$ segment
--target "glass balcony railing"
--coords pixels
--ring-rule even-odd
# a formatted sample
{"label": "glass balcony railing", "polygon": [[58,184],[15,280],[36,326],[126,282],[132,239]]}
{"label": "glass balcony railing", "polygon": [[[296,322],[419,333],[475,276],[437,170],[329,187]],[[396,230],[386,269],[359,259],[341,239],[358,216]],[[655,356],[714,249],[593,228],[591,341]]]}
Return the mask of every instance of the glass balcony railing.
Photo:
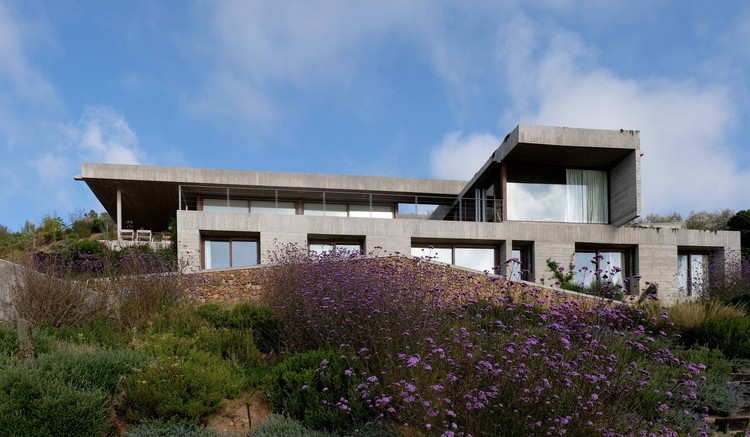
{"label": "glass balcony railing", "polygon": [[411,195],[398,193],[330,191],[315,190],[204,186],[196,185],[180,185],[179,190],[179,209],[184,210],[208,211],[261,214],[298,215],[340,217],[355,217],[393,219],[502,222],[502,201],[493,198],[477,199],[443,195]]}

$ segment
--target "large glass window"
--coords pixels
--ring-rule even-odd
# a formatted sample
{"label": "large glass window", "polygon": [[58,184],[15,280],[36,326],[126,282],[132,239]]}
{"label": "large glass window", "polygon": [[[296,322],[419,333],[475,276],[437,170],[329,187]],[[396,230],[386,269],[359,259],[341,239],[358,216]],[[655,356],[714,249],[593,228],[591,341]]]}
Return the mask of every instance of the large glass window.
{"label": "large glass window", "polygon": [[494,274],[497,263],[496,249],[492,247],[436,246],[430,246],[419,245],[411,247],[411,255],[415,257],[427,258],[431,260],[442,262],[481,271],[486,271]]}
{"label": "large glass window", "polygon": [[627,267],[627,259],[626,252],[622,251],[576,251],[574,260],[574,264],[576,268],[575,277],[576,284],[586,289],[606,283],[614,284],[620,286],[624,285],[624,279],[628,273],[626,271]]}
{"label": "large glass window", "polygon": [[258,201],[254,200],[250,202],[250,213],[265,214],[288,215],[296,215],[296,210],[294,202],[284,201]]}
{"label": "large glass window", "polygon": [[[607,172],[593,170],[565,169],[564,174],[560,168],[544,168],[540,169],[524,168],[512,177],[507,184],[507,212],[509,220],[548,221],[586,223],[608,223],[608,183]],[[550,174],[538,174],[547,172]]]}
{"label": "large glass window", "polygon": [[311,253],[320,255],[333,252],[343,252],[361,254],[362,252],[362,246],[360,243],[347,241],[312,241],[308,243],[308,248]]}
{"label": "large glass window", "polygon": [[237,212],[241,212],[245,213],[248,212],[248,201],[244,199],[208,198],[203,198],[203,211]]}
{"label": "large glass window", "polygon": [[687,252],[678,254],[678,283],[679,295],[684,297],[695,296],[700,296],[709,284],[708,265],[709,267],[709,255],[705,253],[692,253]]}
{"label": "large glass window", "polygon": [[375,205],[371,206],[367,205],[359,205],[353,204],[349,206],[349,217],[361,217],[382,218],[393,219],[393,209],[391,206],[383,205]]}
{"label": "large glass window", "polygon": [[205,269],[213,269],[250,266],[258,264],[258,242],[253,240],[229,239],[206,239],[204,242],[204,261]]}
{"label": "large glass window", "polygon": [[398,206],[398,218],[417,219],[429,219],[433,213],[439,208],[439,205],[433,204],[399,203]]}
{"label": "large glass window", "polygon": [[317,216],[340,217],[347,217],[347,204],[340,204],[306,203],[304,204],[304,215],[309,216]]}

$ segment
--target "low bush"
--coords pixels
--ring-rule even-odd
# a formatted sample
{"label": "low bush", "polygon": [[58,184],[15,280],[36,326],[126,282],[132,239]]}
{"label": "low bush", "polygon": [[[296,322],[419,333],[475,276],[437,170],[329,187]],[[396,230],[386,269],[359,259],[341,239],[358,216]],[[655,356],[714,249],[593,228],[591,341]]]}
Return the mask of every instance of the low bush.
{"label": "low bush", "polygon": [[750,316],[727,318],[722,318],[706,321],[697,328],[695,334],[695,340],[697,344],[703,345],[721,350],[728,358],[750,358]]}
{"label": "low bush", "polygon": [[[16,329],[11,324],[0,324],[0,356],[16,356],[18,344],[17,343],[18,338]],[[49,352],[54,348],[54,339],[42,330],[34,330],[32,334],[37,355]]]}
{"label": "low bush", "polygon": [[679,335],[683,344],[690,347],[696,340],[696,329],[702,324],[711,320],[741,317],[745,315],[745,310],[743,306],[728,304],[712,300],[685,300],[663,309],[658,301],[646,301],[641,306],[652,319],[658,328]]}
{"label": "low bush", "polygon": [[178,307],[182,295],[180,291],[178,277],[171,274],[158,274],[142,275],[136,270],[134,275],[123,276],[113,280],[113,285],[120,291],[116,297],[118,303],[117,310],[117,319],[121,329],[126,330],[139,326],[153,319],[160,314],[164,314]]}
{"label": "low bush", "polygon": [[16,362],[6,366],[0,373],[0,436],[103,436],[108,426],[107,395],[104,390],[96,388],[83,389],[55,378],[50,378],[42,372],[31,371],[23,364]]}
{"label": "low bush", "polygon": [[22,275],[12,287],[11,292],[11,298],[19,317],[26,320],[34,327],[46,325],[57,327],[65,325],[70,326],[78,326],[92,323],[102,314],[106,313],[108,300],[105,295],[87,289],[79,283],[61,277],[56,272],[48,270],[46,275],[29,268],[25,268]]}
{"label": "low bush", "polygon": [[120,342],[120,335],[105,317],[101,315],[91,323],[78,326],[72,326],[64,325],[56,327],[48,325],[43,326],[42,331],[55,339],[74,344],[85,344],[108,347],[117,347]]}
{"label": "low bush", "polygon": [[152,420],[191,423],[205,423],[208,417],[221,409],[223,399],[237,396],[242,387],[242,378],[236,374],[228,363],[208,353],[192,350],[186,357],[173,356],[157,358],[144,368],[136,370],[121,382],[122,391],[118,401],[118,408],[130,421],[148,421]]}
{"label": "low bush", "polygon": [[251,303],[243,303],[235,306],[230,309],[224,309],[216,304],[208,304],[200,306],[195,310],[198,314],[217,328],[250,329],[256,346],[261,352],[266,353],[279,350],[280,344],[279,322],[273,317],[271,308]]}
{"label": "low bush", "polygon": [[302,422],[283,415],[272,414],[257,428],[250,433],[248,437],[334,437],[337,435],[326,432],[313,430],[304,426]]}
{"label": "low bush", "polygon": [[130,373],[133,369],[143,367],[150,359],[140,351],[129,349],[113,349],[83,350],[63,347],[53,352],[41,355],[35,360],[28,363],[30,370],[38,373],[45,379],[62,381],[75,387],[83,389],[99,389],[110,395],[114,394],[121,376]]}
{"label": "low bush", "polygon": [[688,350],[675,350],[675,356],[688,362],[705,364],[706,368],[704,374],[705,380],[696,386],[695,391],[699,404],[707,407],[710,413],[728,415],[738,412],[745,403],[743,398],[745,390],[741,386],[731,383],[731,376],[733,368],[733,363],[727,359],[721,351],[703,346],[694,346]]}
{"label": "low bush", "polygon": [[223,434],[202,426],[189,425],[183,424],[168,424],[156,422],[148,422],[135,427],[125,435],[128,437],[173,437],[177,436],[182,437],[228,437]]}
{"label": "low bush", "polygon": [[357,389],[358,385],[364,381],[345,359],[341,359],[343,352],[336,350],[315,350],[310,352],[295,354],[285,359],[271,370],[265,381],[264,389],[273,411],[280,412],[300,421],[311,429],[345,432],[351,431],[358,424],[363,424],[369,421],[373,414],[361,400],[360,394]]}

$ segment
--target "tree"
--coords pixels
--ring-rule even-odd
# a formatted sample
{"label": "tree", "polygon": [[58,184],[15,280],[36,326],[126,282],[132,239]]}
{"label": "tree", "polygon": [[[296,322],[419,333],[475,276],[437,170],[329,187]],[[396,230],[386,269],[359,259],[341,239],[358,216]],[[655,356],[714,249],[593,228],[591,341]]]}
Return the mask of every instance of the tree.
{"label": "tree", "polygon": [[750,209],[739,211],[727,221],[727,227],[732,230],[741,231],[741,245],[743,249],[750,250]]}
{"label": "tree", "polygon": [[664,215],[652,213],[647,215],[642,222],[645,223],[663,223],[682,222],[683,220],[681,214],[677,212],[673,212],[668,214]]}
{"label": "tree", "polygon": [[728,222],[733,216],[735,214],[733,210],[729,209],[725,209],[720,211],[692,211],[685,222],[685,228],[690,229],[706,230],[715,231],[728,229]]}

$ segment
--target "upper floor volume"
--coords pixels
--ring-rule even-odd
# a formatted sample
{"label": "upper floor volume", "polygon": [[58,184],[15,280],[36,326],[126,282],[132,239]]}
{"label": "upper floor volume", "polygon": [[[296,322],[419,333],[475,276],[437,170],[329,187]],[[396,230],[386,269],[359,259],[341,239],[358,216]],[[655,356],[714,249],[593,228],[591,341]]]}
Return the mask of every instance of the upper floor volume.
{"label": "upper floor volume", "polygon": [[468,182],[427,179],[262,172],[98,164],[84,164],[81,177],[114,218],[118,209],[121,220],[137,228],[164,229],[176,210],[239,212],[243,213],[342,217],[395,218],[479,222],[525,221],[610,224],[618,226],[640,216],[640,148],[638,132],[551,127],[522,124],[516,127]]}

